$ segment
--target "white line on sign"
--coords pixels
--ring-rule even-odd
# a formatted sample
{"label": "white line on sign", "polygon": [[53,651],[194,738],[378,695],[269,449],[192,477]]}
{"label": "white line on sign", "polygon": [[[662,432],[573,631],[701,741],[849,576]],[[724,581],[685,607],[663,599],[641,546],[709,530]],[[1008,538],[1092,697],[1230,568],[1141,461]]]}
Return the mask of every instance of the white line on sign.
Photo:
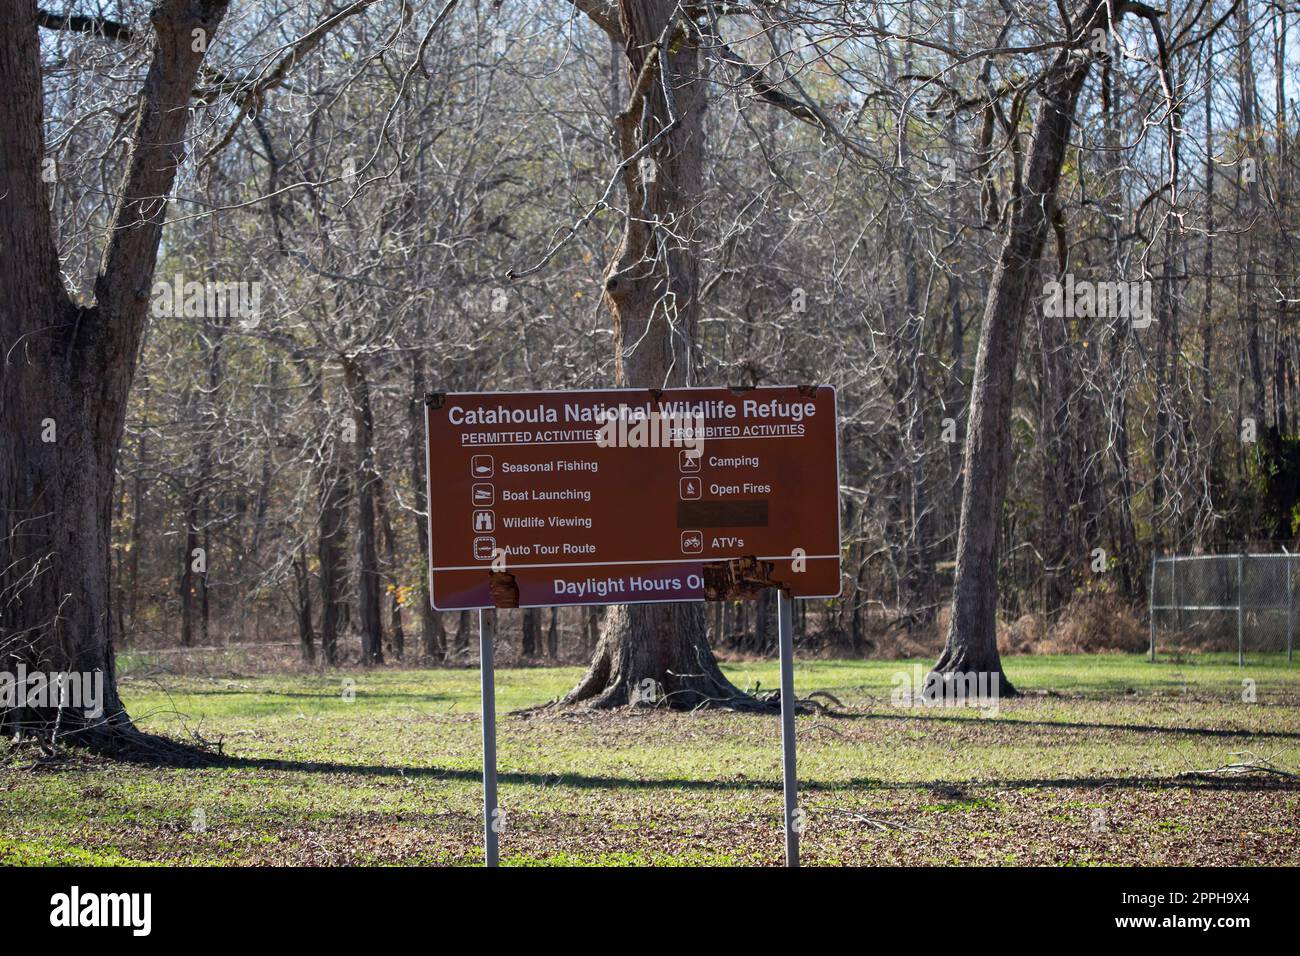
{"label": "white line on sign", "polygon": [[[565,440],[529,442],[462,443],[462,447],[518,447],[534,445],[585,445],[589,446],[598,444],[593,438],[589,440]],[[800,440],[806,438],[806,435],[736,435],[734,436],[703,436],[701,440],[708,442],[714,441],[772,439]],[[681,447],[679,444],[666,447]]]}
{"label": "white line on sign", "polygon": [[[746,555],[703,557],[695,560],[685,559],[642,560],[595,562],[586,561],[561,563],[535,563],[525,564],[511,563],[507,569],[540,568],[590,567],[628,565],[676,564],[694,564],[738,560]],[[436,566],[433,571],[453,571],[486,570],[485,565],[472,565],[470,566]],[[793,560],[793,556],[789,554],[759,557],[754,560],[768,561]],[[838,560],[840,555],[807,555],[804,560]]]}

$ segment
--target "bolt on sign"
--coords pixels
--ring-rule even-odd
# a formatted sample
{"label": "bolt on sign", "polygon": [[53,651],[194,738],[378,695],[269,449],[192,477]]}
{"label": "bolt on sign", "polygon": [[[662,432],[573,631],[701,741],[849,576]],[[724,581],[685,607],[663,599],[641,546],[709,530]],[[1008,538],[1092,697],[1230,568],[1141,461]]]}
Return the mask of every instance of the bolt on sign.
{"label": "bolt on sign", "polygon": [[825,386],[432,394],[427,399],[427,429],[431,596],[438,610],[744,599],[776,586],[795,598],[838,596],[841,588],[836,405],[835,389]]}

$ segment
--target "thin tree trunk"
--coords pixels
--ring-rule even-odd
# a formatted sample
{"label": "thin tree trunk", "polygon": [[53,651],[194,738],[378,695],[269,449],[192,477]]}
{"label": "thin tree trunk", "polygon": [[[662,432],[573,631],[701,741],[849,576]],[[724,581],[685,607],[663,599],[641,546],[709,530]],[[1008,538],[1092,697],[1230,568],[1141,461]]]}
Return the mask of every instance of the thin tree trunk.
{"label": "thin tree trunk", "polygon": [[301,654],[303,662],[309,664],[315,661],[314,633],[312,617],[311,590],[311,583],[305,547],[300,547],[293,562],[293,569],[295,580],[297,605],[296,610]]}
{"label": "thin tree trunk", "polygon": [[1250,409],[1258,430],[1263,434],[1267,428],[1266,397],[1259,336],[1260,322],[1257,286],[1257,245],[1255,224],[1264,220],[1260,203],[1259,179],[1263,168],[1263,145],[1257,121],[1257,90],[1251,45],[1251,6],[1248,0],[1241,0],[1236,10],[1238,33],[1238,83],[1242,126],[1245,139],[1247,156],[1253,164],[1253,173],[1241,183],[1248,201],[1243,227],[1246,243],[1244,255],[1244,308],[1241,314],[1246,333],[1246,352],[1252,386]]}
{"label": "thin tree trunk", "polygon": [[527,608],[522,611],[521,622],[521,652],[524,658],[532,658],[537,656],[540,636],[540,613],[538,608]]}
{"label": "thin tree trunk", "polygon": [[430,504],[427,500],[423,402],[425,390],[424,361],[422,354],[417,351],[411,356],[411,396],[408,406],[408,448],[411,486],[414,499],[416,532],[422,571],[419,584],[422,650],[426,656],[440,660],[446,656],[446,634],[439,615],[432,607],[429,586],[428,564],[430,555],[427,514]]}
{"label": "thin tree trunk", "polygon": [[[1295,270],[1288,259],[1295,254],[1289,239],[1280,228],[1274,235],[1274,279],[1281,287],[1273,324],[1273,375],[1274,417],[1278,436],[1287,436],[1289,429],[1287,374],[1288,366],[1286,330],[1293,329],[1295,324],[1291,317],[1292,304],[1295,300]],[[1275,202],[1277,211],[1275,222],[1289,223],[1289,201],[1291,170],[1289,155],[1289,134],[1287,122],[1287,73],[1286,54],[1287,8],[1283,3],[1275,7],[1274,48],[1276,150]],[[1278,528],[1283,535],[1290,529]]]}
{"label": "thin tree trunk", "polygon": [[402,597],[397,554],[397,541],[387,502],[381,484],[375,496],[384,542],[387,571],[388,592],[390,596],[389,611],[392,638],[391,643],[394,657],[400,661],[404,654],[405,636],[403,624]]}
{"label": "thin tree trunk", "polygon": [[198,544],[198,508],[197,501],[191,491],[185,520],[186,530],[181,558],[182,568],[179,591],[181,606],[180,644],[186,647],[193,645],[193,610],[196,572],[194,566]]}
{"label": "thin tree trunk", "polygon": [[[933,671],[945,679],[957,673],[987,673],[1005,695],[1016,693],[1003,671],[996,641],[998,584],[999,524],[1012,462],[1011,422],[1016,370],[1024,320],[1038,277],[1038,261],[1043,250],[1080,89],[1090,67],[1089,59],[1068,48],[1059,53],[1044,77],[1020,194],[1010,214],[1007,232],[990,285],[976,358],[964,461],[964,476],[951,621],[946,646]],[[1092,0],[1079,6],[1075,23],[1089,25],[1096,19],[1098,3]]]}
{"label": "thin tree trunk", "polygon": [[148,454],[147,429],[141,429],[137,443],[137,469],[131,484],[132,512],[127,571],[127,618],[133,631],[137,623],[137,614],[139,581],[140,553],[142,537],[143,503],[145,487],[144,469]]}
{"label": "thin tree trunk", "polygon": [[374,465],[374,427],[367,380],[358,362],[347,358],[343,363],[345,389],[352,401],[357,449],[355,465],[355,479],[358,510],[357,540],[358,610],[362,649],[361,658],[364,665],[383,663],[383,629],[381,613],[381,579],[377,551],[376,516],[375,500],[378,478]]}
{"label": "thin tree trunk", "polygon": [[338,646],[344,608],[344,551],[346,540],[346,509],[348,486],[340,459],[341,455],[334,435],[329,435],[323,444],[319,475],[320,488],[317,530],[317,546],[320,569],[320,588],[322,601],[321,624],[321,647],[325,662],[330,665],[338,664]]}
{"label": "thin tree trunk", "polygon": [[1044,579],[1043,612],[1050,621],[1063,605],[1074,587],[1069,556],[1079,552],[1078,542],[1072,534],[1071,518],[1078,468],[1072,457],[1068,434],[1070,423],[1069,397],[1073,391],[1071,371],[1074,359],[1069,353],[1066,320],[1056,316],[1042,315],[1038,325],[1038,341],[1040,364],[1038,415],[1038,452],[1041,464],[1040,476],[1042,561]]}
{"label": "thin tree trunk", "polygon": [[465,651],[468,647],[471,627],[471,611],[460,611],[458,617],[454,643],[454,648],[457,653]]}

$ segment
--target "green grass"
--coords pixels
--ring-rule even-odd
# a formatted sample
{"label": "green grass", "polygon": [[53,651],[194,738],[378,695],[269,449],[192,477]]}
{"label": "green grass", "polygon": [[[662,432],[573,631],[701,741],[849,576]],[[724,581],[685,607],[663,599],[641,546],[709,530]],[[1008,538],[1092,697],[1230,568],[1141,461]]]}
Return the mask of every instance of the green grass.
{"label": "green grass", "polygon": [[[1229,655],[1150,663],[1132,655],[1012,657],[1005,666],[1024,696],[1002,701],[993,716],[966,709],[894,706],[895,678],[929,662],[808,661],[795,668],[800,694],[823,690],[841,703],[834,711],[798,718],[801,806],[808,812],[803,854],[809,863],[1159,864],[1300,862],[1300,787],[1281,773],[1195,775],[1233,762],[1262,761],[1293,774],[1300,770],[1300,670],[1280,657],[1251,660],[1241,669]],[[9,753],[0,772],[0,864],[155,863],[470,864],[480,862],[479,676],[477,670],[356,670],[222,677],[149,676],[141,661],[123,658],[124,696],[137,723],[151,731],[220,743],[229,763],[197,770],[130,766],[79,756],[37,765],[28,749]],[[781,859],[780,732],[776,717],[707,712],[527,710],[563,694],[581,675],[580,667],[502,669],[497,674],[503,863],[518,865],[745,865],[778,863]],[[773,688],[779,680],[775,662],[745,662],[724,668],[740,687]],[[1255,703],[1241,699],[1244,678],[1255,681]]]}

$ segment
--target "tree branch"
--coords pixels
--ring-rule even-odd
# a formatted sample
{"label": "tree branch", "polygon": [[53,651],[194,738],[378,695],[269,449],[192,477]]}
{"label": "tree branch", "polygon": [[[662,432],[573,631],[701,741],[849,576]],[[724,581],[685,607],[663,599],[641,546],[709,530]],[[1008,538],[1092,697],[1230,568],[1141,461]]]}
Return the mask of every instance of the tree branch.
{"label": "tree branch", "polygon": [[[290,45],[289,51],[263,78],[245,85],[233,94],[237,108],[237,115],[220,140],[202,159],[204,164],[229,144],[245,117],[253,113],[265,92],[283,83],[292,67],[303,57],[320,45],[331,30],[341,22],[371,6],[377,0],[355,0],[352,4],[327,18]],[[439,18],[440,22],[453,4],[448,4]]]}
{"label": "tree branch", "polygon": [[60,15],[37,9],[36,15],[38,26],[49,30],[81,33],[121,42],[133,42],[137,37],[136,31],[128,25],[108,17],[67,14]]}
{"label": "tree branch", "polygon": [[584,14],[598,27],[621,46],[624,44],[624,37],[618,18],[617,4],[611,0],[569,0],[573,7]]}
{"label": "tree branch", "polygon": [[157,255],[168,198],[185,151],[184,144],[192,89],[206,51],[228,7],[229,0],[168,0],[152,11],[156,47],[139,97],[130,156],[95,288],[95,298],[105,348],[131,354],[118,357],[134,362]]}

